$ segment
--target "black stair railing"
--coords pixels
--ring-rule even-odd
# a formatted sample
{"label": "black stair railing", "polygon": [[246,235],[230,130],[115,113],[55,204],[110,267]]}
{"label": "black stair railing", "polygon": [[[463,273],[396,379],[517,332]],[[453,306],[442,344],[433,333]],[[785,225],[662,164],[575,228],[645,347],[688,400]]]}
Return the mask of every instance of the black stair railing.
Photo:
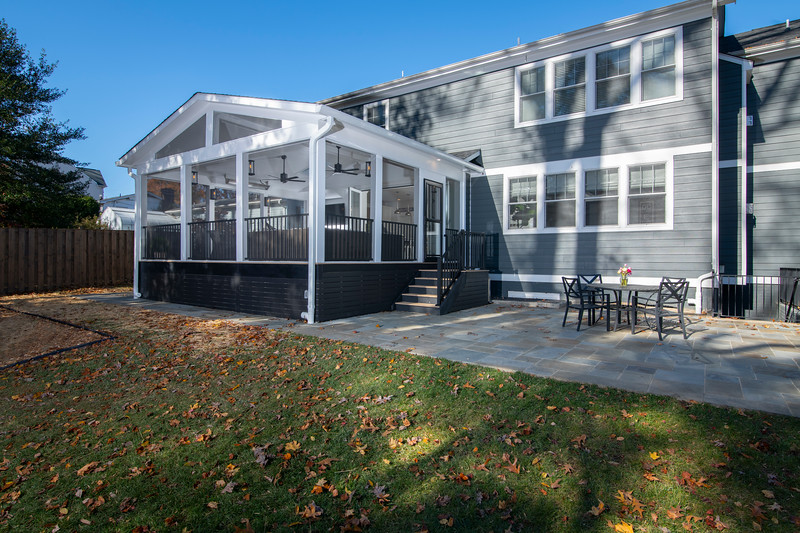
{"label": "black stair railing", "polygon": [[437,259],[437,305],[441,305],[443,300],[463,270],[472,269],[485,269],[485,255],[486,237],[484,233],[467,232],[463,230],[459,231],[448,230],[446,236],[446,243],[445,250]]}

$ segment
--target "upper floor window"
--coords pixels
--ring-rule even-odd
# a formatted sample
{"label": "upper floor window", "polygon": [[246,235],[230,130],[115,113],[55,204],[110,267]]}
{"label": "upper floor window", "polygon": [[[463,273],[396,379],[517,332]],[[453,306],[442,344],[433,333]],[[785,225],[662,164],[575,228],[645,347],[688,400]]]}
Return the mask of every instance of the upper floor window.
{"label": "upper floor window", "polygon": [[573,59],[557,62],[555,66],[554,115],[558,116],[582,112],[586,110],[585,97],[585,85],[586,73],[584,56]]}
{"label": "upper floor window", "polygon": [[552,58],[521,66],[516,69],[516,108],[515,125],[520,126],[558,120],[683,99],[683,50],[682,27],[677,27],[596,47],[591,49]]}
{"label": "upper floor window", "polygon": [[675,60],[675,35],[671,35],[647,41],[642,43],[642,100],[649,100],[667,97],[675,94],[676,65]]}
{"label": "upper floor window", "polygon": [[630,67],[630,46],[614,49],[596,54],[596,109],[622,105],[630,103],[630,90],[631,86]]}
{"label": "upper floor window", "polygon": [[537,120],[545,118],[545,105],[546,101],[545,86],[545,68],[542,66],[524,71],[520,75],[520,121],[526,121]]}

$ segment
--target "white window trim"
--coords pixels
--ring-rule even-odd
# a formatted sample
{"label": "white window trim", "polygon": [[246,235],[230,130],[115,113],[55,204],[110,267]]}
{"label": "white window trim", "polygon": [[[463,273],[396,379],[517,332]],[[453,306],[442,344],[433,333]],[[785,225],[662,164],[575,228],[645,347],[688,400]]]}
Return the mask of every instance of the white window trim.
{"label": "white window trim", "polygon": [[[379,106],[383,104],[385,111],[385,124],[383,127],[388,130],[390,130],[390,115],[389,113],[390,107],[389,99],[385,99],[380,101],[370,103],[363,106],[363,120],[368,122],[368,110]],[[677,44],[676,47],[677,50]]]}
{"label": "white window trim", "polygon": [[[554,57],[520,66],[515,69],[514,121],[515,127],[524,127],[619,111],[656,105],[683,100],[684,73],[683,28],[680,26],[610,43],[584,50]],[[642,42],[669,35],[675,35],[675,74],[676,82],[675,95],[657,99],[642,101]],[[630,69],[631,91],[630,103],[622,105],[596,109],[596,53],[630,45]],[[554,116],[555,62],[585,56],[586,79],[585,80],[586,110],[582,112],[558,116]],[[521,98],[520,73],[541,66],[545,66],[545,118],[521,122]]]}
{"label": "white window trim", "polygon": [[[487,175],[503,174],[503,235],[521,234],[596,233],[655,231],[668,231],[674,229],[674,158],[679,155],[689,153],[701,153],[710,150],[707,144],[687,147],[590,157],[574,160],[566,160],[486,170]],[[550,174],[563,173],[574,172],[576,176],[576,216],[575,227],[545,227],[545,210],[542,204],[537,207],[537,228],[509,228],[509,207],[510,179],[537,176],[537,199],[545,197],[545,175]],[[629,168],[642,165],[665,163],[666,183],[665,222],[650,224],[628,224]],[[618,221],[616,225],[590,226],[585,225],[585,171],[617,168],[619,181],[618,194]]]}

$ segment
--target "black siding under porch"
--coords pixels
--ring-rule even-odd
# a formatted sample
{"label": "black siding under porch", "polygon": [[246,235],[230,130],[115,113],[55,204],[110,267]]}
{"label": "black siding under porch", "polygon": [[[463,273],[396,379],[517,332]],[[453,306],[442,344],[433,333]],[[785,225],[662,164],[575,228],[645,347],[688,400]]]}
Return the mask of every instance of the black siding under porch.
{"label": "black siding under porch", "polygon": [[[411,282],[419,270],[426,267],[424,263],[394,263],[390,264],[370,263],[326,263],[317,265],[316,302],[315,320],[319,322],[391,310],[392,306],[399,296]],[[434,268],[431,264],[426,268]]]}
{"label": "black siding under porch", "polygon": [[307,311],[307,303],[304,294],[308,286],[308,267],[306,263],[294,264],[267,264],[168,262],[147,261],[139,263],[139,289],[143,298],[245,313],[300,319],[302,313]]}

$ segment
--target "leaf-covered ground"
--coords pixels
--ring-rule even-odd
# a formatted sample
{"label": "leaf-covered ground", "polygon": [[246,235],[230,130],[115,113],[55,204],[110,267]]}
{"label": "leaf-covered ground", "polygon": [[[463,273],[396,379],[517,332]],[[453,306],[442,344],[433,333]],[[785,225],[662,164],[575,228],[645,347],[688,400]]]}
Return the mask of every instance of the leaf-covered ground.
{"label": "leaf-covered ground", "polygon": [[797,531],[800,527],[800,429],[799,419],[733,410],[539,378],[256,327],[193,319],[83,301],[63,295],[0,300],[9,305],[72,321],[113,334],[119,338],[0,373],[0,527],[25,531],[410,531]]}

